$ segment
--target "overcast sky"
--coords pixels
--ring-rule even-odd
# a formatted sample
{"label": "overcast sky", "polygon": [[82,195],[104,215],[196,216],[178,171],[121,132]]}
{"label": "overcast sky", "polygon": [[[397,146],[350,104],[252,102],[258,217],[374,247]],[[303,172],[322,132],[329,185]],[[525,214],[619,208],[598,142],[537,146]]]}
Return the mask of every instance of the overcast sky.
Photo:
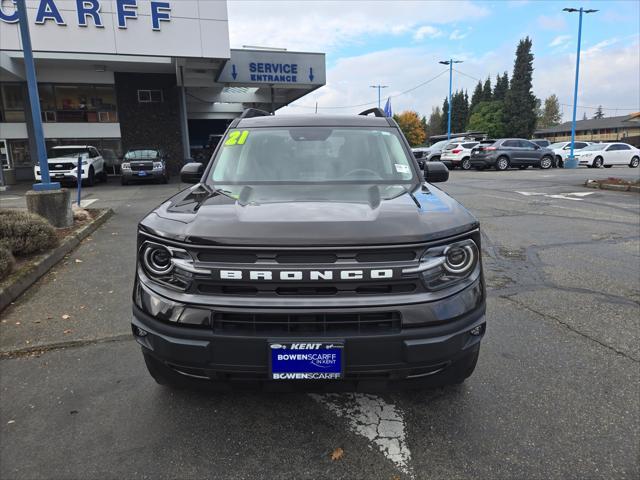
{"label": "overcast sky", "polygon": [[355,113],[363,107],[337,108],[371,102],[377,105],[377,92],[368,85],[381,84],[390,86],[383,91],[384,100],[391,94],[394,113],[409,109],[428,115],[434,106],[441,105],[448,88],[448,75],[444,74],[407,94],[397,95],[435,77],[447,68],[437,62],[451,57],[465,61],[454,72],[454,89],[468,89],[470,95],[478,80],[505,70],[511,75],[516,47],[519,39],[527,35],[533,39],[534,67],[534,94],[543,99],[554,92],[563,104],[565,119],[569,119],[573,92],[578,15],[563,12],[561,8],[580,6],[601,10],[584,16],[578,115],[593,116],[592,106],[603,105],[607,116],[627,114],[629,108],[640,112],[640,2],[636,0],[579,2],[547,0],[481,1],[250,1],[228,0],[231,47],[251,45],[285,48],[289,50],[325,52],[327,63],[327,85],[280,111],[288,113],[309,113],[317,101],[322,113]]}

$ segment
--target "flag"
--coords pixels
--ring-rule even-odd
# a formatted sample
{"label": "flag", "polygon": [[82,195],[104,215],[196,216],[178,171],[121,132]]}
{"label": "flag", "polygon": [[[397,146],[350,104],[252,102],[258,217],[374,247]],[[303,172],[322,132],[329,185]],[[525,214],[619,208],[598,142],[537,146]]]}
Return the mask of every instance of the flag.
{"label": "flag", "polygon": [[384,112],[386,117],[392,117],[392,109],[390,99],[390,97],[388,97],[387,101],[384,108]]}

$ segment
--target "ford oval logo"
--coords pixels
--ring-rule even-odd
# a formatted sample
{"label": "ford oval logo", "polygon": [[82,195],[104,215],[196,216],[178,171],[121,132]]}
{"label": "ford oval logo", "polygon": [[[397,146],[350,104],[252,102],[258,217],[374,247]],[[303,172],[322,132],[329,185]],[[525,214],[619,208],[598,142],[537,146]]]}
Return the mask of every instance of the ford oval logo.
{"label": "ford oval logo", "polygon": [[57,164],[56,163],[55,168],[61,168],[64,166],[61,164]]}

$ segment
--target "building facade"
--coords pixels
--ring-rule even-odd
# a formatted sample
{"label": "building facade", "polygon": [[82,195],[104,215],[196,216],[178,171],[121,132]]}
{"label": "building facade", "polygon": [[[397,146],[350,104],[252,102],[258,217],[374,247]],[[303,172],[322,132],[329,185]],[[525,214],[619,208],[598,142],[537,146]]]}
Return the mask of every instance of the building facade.
{"label": "building facade", "polygon": [[[640,148],[640,112],[628,115],[576,121],[575,139],[580,141],[601,142],[613,142],[618,141],[628,143]],[[544,138],[554,142],[571,141],[571,122],[566,122],[562,124],[549,128],[537,130],[534,134],[534,138]]]}
{"label": "building facade", "polygon": [[[116,165],[128,148],[152,145],[167,150],[171,169],[176,172],[187,158],[207,158],[212,142],[243,109],[253,107],[273,112],[325,84],[325,54],[252,49],[230,49],[229,44],[229,27],[226,2],[217,0],[26,0],[33,47],[44,133],[47,146],[78,144],[96,146],[110,165]],[[0,0],[0,154],[6,183],[32,179],[35,157],[20,35],[13,0]]]}

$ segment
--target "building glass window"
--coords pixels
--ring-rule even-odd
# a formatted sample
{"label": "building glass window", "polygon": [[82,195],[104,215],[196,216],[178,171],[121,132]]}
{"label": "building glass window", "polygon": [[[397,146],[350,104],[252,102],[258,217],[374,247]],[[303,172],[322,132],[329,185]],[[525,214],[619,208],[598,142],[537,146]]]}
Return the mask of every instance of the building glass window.
{"label": "building glass window", "polygon": [[38,88],[42,118],[44,122],[56,122],[56,105],[53,85],[49,84],[39,84]]}
{"label": "building glass window", "polygon": [[0,115],[0,119],[4,122],[25,122],[24,88],[22,84],[7,84],[9,83],[1,85],[2,110]]}
{"label": "building glass window", "polygon": [[163,94],[162,90],[138,90],[138,103],[158,103],[163,102]]}
{"label": "building glass window", "polygon": [[9,145],[10,157],[12,161],[14,167],[29,167],[32,165],[30,156],[28,140],[24,139],[25,140],[8,140]]}

